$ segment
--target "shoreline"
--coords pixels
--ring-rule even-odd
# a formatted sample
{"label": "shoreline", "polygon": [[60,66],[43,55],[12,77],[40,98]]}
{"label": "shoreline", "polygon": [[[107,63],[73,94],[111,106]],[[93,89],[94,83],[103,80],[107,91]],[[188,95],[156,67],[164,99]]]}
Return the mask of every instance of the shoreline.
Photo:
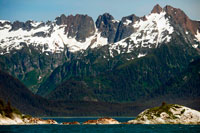
{"label": "shoreline", "polygon": [[37,118],[100,118],[105,117],[118,118],[136,118],[137,116],[132,117],[130,116],[131,117],[127,116],[129,117],[123,116],[77,116],[73,117],[72,115],[72,117],[68,116],[70,117],[65,116],[61,117],[63,116],[59,116],[51,117],[53,116],[47,117],[42,117],[38,116]]}
{"label": "shoreline", "polygon": [[0,125],[40,125],[42,124],[47,125],[51,124],[60,125],[85,125],[83,124],[92,125],[105,125],[110,124],[108,125],[119,124],[143,124],[152,125],[157,124],[155,125],[166,124],[175,125],[179,124],[188,125],[200,125],[200,112],[184,106],[176,104],[167,104],[163,102],[161,106],[147,109],[140,113],[137,117],[121,116],[114,116],[110,117],[104,116],[67,116],[61,117],[63,116],[51,117],[53,116],[47,117],[34,117],[25,115],[20,113],[16,114],[15,112],[10,113],[10,118],[5,115],[1,115],[0,120]]}

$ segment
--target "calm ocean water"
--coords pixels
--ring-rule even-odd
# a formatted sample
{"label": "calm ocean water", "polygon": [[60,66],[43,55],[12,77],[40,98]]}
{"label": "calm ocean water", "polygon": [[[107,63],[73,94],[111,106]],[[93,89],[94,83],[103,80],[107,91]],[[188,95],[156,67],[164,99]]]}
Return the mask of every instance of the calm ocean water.
{"label": "calm ocean water", "polygon": [[[75,133],[79,132],[88,133],[125,133],[129,132],[140,133],[174,133],[172,132],[181,133],[200,133],[200,125],[12,125],[10,126],[0,126],[0,133],[49,133],[71,133],[69,132]],[[90,119],[98,119],[96,118],[50,118],[55,120],[60,123],[63,122],[76,121],[83,122]],[[114,118],[121,122],[125,122],[134,118]],[[43,119],[47,119],[49,118],[45,118]]]}

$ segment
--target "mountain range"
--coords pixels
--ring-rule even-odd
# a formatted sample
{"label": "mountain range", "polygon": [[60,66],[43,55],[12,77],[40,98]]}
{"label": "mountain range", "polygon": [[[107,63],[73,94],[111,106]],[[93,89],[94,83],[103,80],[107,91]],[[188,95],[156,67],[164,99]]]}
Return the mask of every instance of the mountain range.
{"label": "mountain range", "polygon": [[[42,22],[29,21],[23,22],[16,21],[12,23],[8,21],[0,20],[0,70],[8,73],[19,80],[26,90],[33,99],[42,99],[47,102],[58,101],[66,103],[66,101],[74,102],[105,103],[103,104],[116,103],[122,104],[125,103],[131,106],[132,103],[139,104],[142,100],[147,102],[149,107],[151,102],[157,103],[161,100],[178,102],[182,104],[189,104],[196,109],[200,108],[198,104],[200,97],[200,72],[199,68],[200,60],[200,21],[191,20],[181,9],[175,8],[168,5],[163,8],[156,4],[151,13],[143,17],[139,17],[134,14],[124,17],[120,20],[115,20],[113,16],[107,13],[99,16],[95,23],[90,16],[80,14],[67,16],[63,15],[57,17],[54,21]],[[51,112],[53,107],[45,106],[50,109],[46,112]],[[6,94],[11,92],[1,89]]]}

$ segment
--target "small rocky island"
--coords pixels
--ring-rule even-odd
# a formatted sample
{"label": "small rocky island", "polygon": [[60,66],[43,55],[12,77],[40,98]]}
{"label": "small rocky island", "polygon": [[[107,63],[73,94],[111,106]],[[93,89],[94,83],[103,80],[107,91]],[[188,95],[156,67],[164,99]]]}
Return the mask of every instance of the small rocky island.
{"label": "small rocky island", "polygon": [[200,124],[200,112],[187,107],[175,104],[169,104],[163,103],[162,106],[153,108],[147,109],[138,115],[136,119],[128,121],[129,124]]}
{"label": "small rocky island", "polygon": [[[95,125],[110,124],[121,124],[121,123],[114,119],[109,117],[103,117],[105,118],[100,118],[96,120],[88,120],[82,123],[84,125]],[[80,125],[80,123],[76,121],[72,122],[64,122],[61,124],[66,125]]]}
{"label": "small rocky island", "polygon": [[116,120],[112,118],[106,117],[104,118],[100,118],[96,120],[89,120],[85,122],[82,123],[85,124],[89,124],[93,125],[98,124],[119,124],[121,123]]}

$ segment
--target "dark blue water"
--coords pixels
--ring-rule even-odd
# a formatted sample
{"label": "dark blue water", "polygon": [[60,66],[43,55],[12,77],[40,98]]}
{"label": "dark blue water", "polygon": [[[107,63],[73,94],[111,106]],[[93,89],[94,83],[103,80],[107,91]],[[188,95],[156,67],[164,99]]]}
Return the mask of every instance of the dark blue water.
{"label": "dark blue water", "polygon": [[[130,132],[137,133],[174,133],[172,132],[179,133],[200,133],[200,125],[13,125],[9,126],[0,126],[0,132],[3,133],[30,133],[71,133],[69,132],[76,133],[80,132],[85,133],[126,133]],[[85,121],[89,119],[98,119],[96,118],[54,118],[55,120],[59,122],[72,121],[77,121],[81,122]],[[127,121],[133,118],[114,118],[121,122]]]}

